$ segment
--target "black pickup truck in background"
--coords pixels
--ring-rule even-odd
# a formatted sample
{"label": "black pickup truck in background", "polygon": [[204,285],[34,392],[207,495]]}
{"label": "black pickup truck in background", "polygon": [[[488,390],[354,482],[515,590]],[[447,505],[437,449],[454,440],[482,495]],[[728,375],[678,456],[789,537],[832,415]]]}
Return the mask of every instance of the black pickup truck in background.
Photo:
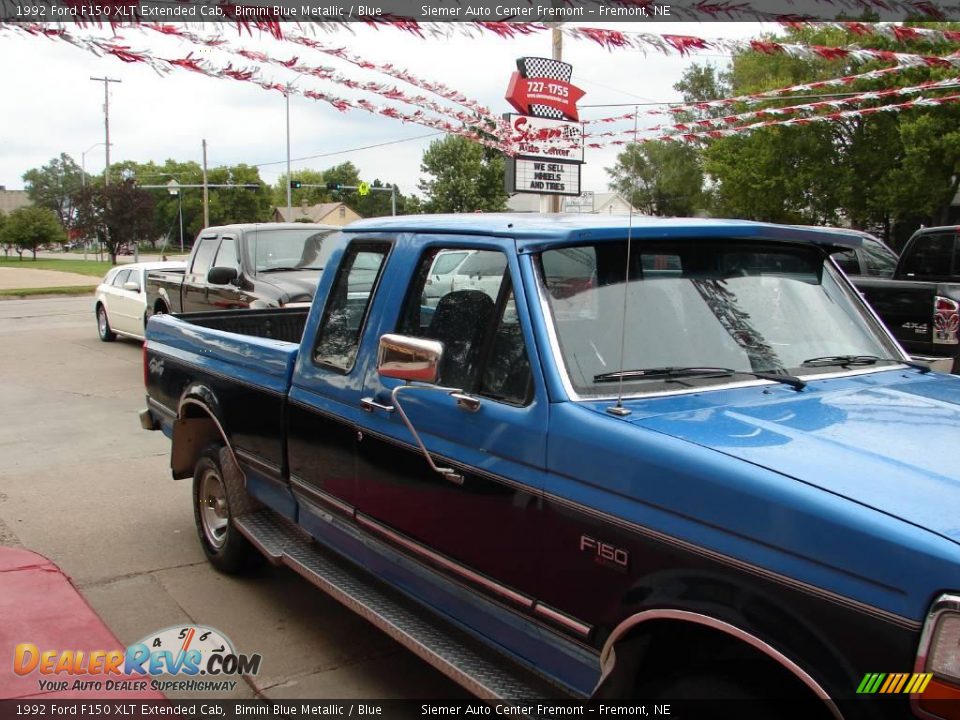
{"label": "black pickup truck in background", "polygon": [[851,277],[853,282],[906,351],[916,358],[929,361],[934,369],[960,374],[960,342],[957,335],[960,322],[960,227],[934,227],[920,229],[912,236],[904,248],[892,278],[868,277]]}
{"label": "black pickup truck in background", "polygon": [[198,236],[188,260],[186,272],[151,272],[146,279],[147,307],[150,314],[190,312],[244,308],[270,308],[311,302],[329,251],[324,241],[338,227],[326,225],[299,223],[261,223],[229,225],[205,228]]}

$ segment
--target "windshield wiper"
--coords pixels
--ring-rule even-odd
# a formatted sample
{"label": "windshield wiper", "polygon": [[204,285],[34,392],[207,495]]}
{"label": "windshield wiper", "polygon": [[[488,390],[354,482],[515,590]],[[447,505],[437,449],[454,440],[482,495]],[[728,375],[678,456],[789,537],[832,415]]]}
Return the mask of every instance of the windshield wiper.
{"label": "windshield wiper", "polygon": [[594,383],[601,383],[617,381],[621,379],[627,380],[664,378],[668,381],[685,378],[702,377],[724,377],[736,374],[750,375],[756,378],[770,380],[789,385],[798,391],[806,387],[806,383],[799,378],[785,373],[739,370],[717,367],[661,367],[643,369],[616,371],[595,375],[593,379]]}
{"label": "windshield wiper", "polygon": [[931,372],[931,368],[923,363],[897,358],[887,358],[871,355],[836,355],[817,357],[805,360],[800,364],[804,367],[812,367],[839,366],[845,368],[852,366],[860,366],[873,365],[879,362],[891,362],[906,365],[920,370],[922,374]]}
{"label": "windshield wiper", "polygon": [[313,268],[303,267],[298,267],[293,266],[289,267],[273,267],[257,271],[263,274],[269,273],[290,271],[307,270]]}

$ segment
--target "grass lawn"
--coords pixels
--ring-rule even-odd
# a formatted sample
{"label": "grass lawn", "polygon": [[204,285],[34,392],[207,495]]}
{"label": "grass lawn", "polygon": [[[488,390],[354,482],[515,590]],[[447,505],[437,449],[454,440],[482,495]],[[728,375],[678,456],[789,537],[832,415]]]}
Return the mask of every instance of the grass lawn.
{"label": "grass lawn", "polygon": [[62,287],[31,288],[11,289],[0,290],[0,298],[18,298],[45,295],[62,295],[73,296],[92,295],[96,289],[96,285],[88,286]]}
{"label": "grass lawn", "polygon": [[0,256],[0,267],[48,270],[76,273],[102,278],[113,266],[109,261],[84,260],[80,259],[38,259],[34,261],[26,254],[21,262],[16,255],[5,257]]}

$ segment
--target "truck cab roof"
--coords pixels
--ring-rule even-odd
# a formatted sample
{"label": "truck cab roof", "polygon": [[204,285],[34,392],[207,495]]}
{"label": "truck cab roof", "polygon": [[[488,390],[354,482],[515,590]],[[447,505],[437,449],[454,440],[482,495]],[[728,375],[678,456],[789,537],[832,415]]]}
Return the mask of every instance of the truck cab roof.
{"label": "truck cab roof", "polygon": [[535,252],[547,244],[558,245],[607,240],[622,240],[629,234],[636,240],[732,238],[811,243],[833,247],[858,247],[862,241],[858,235],[838,229],[798,227],[748,221],[693,218],[665,218],[646,216],[613,216],[573,214],[497,213],[457,214],[384,217],[357,221],[343,228],[343,233],[395,232],[461,234],[516,238],[519,251]]}

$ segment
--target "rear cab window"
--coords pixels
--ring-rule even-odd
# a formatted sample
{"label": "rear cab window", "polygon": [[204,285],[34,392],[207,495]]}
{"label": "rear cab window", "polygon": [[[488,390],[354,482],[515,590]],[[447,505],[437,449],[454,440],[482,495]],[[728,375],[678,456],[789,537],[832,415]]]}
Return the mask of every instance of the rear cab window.
{"label": "rear cab window", "polygon": [[391,245],[387,242],[358,240],[349,245],[341,261],[328,296],[311,358],[315,364],[342,374],[349,373],[353,368],[371,303],[377,289]]}
{"label": "rear cab window", "polygon": [[218,246],[219,240],[216,236],[201,238],[200,243],[195,254],[191,269],[191,273],[205,275],[211,266]]}

